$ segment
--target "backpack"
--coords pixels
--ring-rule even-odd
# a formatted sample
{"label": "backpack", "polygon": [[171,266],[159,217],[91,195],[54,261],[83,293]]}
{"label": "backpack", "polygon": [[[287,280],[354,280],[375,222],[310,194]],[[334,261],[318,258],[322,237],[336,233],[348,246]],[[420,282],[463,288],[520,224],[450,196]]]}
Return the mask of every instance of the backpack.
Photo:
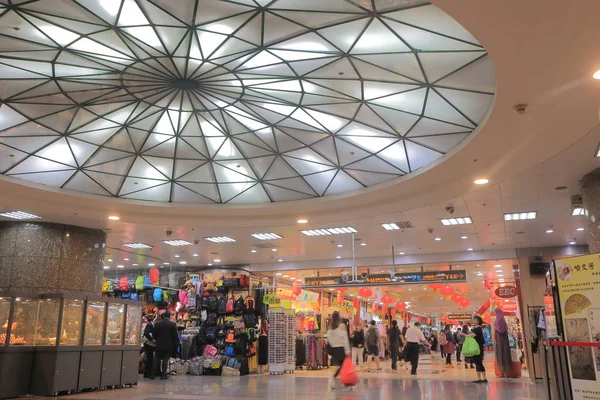
{"label": "backpack", "polygon": [[223,337],[219,337],[216,342],[215,346],[220,349],[223,349],[225,346],[225,339]]}
{"label": "backpack", "polygon": [[138,290],[143,290],[144,288],[144,276],[141,275],[137,277],[135,281],[135,288]]}
{"label": "backpack", "polygon": [[243,314],[246,308],[244,300],[241,295],[240,297],[235,303],[235,313],[239,315]]}
{"label": "backpack", "polygon": [[218,299],[218,313],[221,314],[225,314],[226,312],[226,305],[228,301],[226,297],[224,296],[223,296]]}
{"label": "backpack", "polygon": [[256,355],[256,348],[253,343],[248,343],[247,346],[246,357],[250,358]]}
{"label": "backpack", "polygon": [[153,292],[153,300],[156,302],[161,302],[163,298],[163,296],[162,289],[156,288]]}
{"label": "backpack", "polygon": [[235,299],[233,296],[227,300],[226,305],[226,313],[232,313],[234,312],[235,304]]}
{"label": "backpack", "polygon": [[228,357],[233,357],[235,354],[234,348],[232,344],[228,344],[225,349],[224,355]]}
{"label": "backpack", "polygon": [[248,295],[244,301],[247,310],[254,310],[255,308],[255,301],[253,297],[249,296]]}
{"label": "backpack", "polygon": [[226,334],[225,341],[227,343],[231,344],[235,343],[236,339],[235,338],[235,332],[233,329],[229,329]]}
{"label": "backpack", "polygon": [[246,331],[247,332],[248,340],[250,343],[254,343],[257,339],[258,334],[258,330],[256,328],[252,327],[253,328],[247,328]]}
{"label": "backpack", "polygon": [[211,312],[212,313],[209,313],[206,320],[206,324],[210,326],[213,326],[217,324],[217,316],[216,314]]}
{"label": "backpack", "polygon": [[207,343],[215,343],[216,339],[217,339],[216,334],[216,328],[214,327],[212,327],[207,330],[205,339]]}
{"label": "backpack", "polygon": [[376,328],[369,328],[367,331],[366,335],[365,340],[367,346],[377,346],[378,344],[378,336],[377,334],[378,332]]}
{"label": "backpack", "polygon": [[207,303],[208,305],[208,310],[214,312],[216,312],[218,308],[218,301],[216,297],[212,296],[211,295],[208,299]]}
{"label": "backpack", "polygon": [[446,346],[448,342],[446,335],[446,332],[442,332],[440,335],[439,340],[439,344],[442,346]]}
{"label": "backpack", "polygon": [[245,326],[246,327],[250,328],[254,328],[257,324],[256,318],[255,315],[247,313],[243,315],[243,319]]}
{"label": "backpack", "polygon": [[249,279],[248,275],[243,275],[242,273],[239,278],[239,286],[243,288],[248,287],[249,285]]}
{"label": "backpack", "polygon": [[180,290],[179,293],[179,302],[180,302],[182,306],[184,306],[188,304],[188,292],[183,290]]}
{"label": "backpack", "polygon": [[203,309],[201,312],[201,321],[204,322],[207,320],[208,314],[206,309]]}

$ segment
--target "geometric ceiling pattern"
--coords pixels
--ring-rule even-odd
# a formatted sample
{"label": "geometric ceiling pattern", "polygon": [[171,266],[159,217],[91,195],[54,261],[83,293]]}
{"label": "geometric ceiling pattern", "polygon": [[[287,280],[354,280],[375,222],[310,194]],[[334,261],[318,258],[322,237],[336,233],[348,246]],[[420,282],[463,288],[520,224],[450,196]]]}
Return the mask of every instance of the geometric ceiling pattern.
{"label": "geometric ceiling pattern", "polygon": [[358,190],[403,176],[438,160],[468,137],[484,119],[493,102],[495,82],[493,65],[484,48],[457,22],[435,6],[419,0],[229,0],[0,0],[0,174],[79,192],[141,200],[186,203],[260,203],[306,199]]}

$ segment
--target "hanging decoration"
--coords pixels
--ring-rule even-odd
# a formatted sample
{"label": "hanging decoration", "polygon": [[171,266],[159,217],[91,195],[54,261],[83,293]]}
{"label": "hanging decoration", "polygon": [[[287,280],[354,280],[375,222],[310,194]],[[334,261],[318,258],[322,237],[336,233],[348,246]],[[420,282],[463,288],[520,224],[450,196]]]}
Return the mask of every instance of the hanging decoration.
{"label": "hanging decoration", "polygon": [[387,305],[391,304],[393,302],[393,298],[391,296],[387,295],[386,295],[381,298],[381,302]]}
{"label": "hanging decoration", "polygon": [[373,292],[370,288],[361,288],[359,291],[359,295],[364,298],[369,298],[371,295],[372,297]]}
{"label": "hanging decoration", "polygon": [[394,308],[393,307],[390,311],[392,317],[395,317],[397,313],[396,309]]}
{"label": "hanging decoration", "polygon": [[440,293],[444,296],[449,296],[453,293],[453,289],[449,285],[445,285],[440,289]]}
{"label": "hanging decoration", "polygon": [[359,308],[360,304],[360,300],[358,298],[354,298],[353,302],[353,306],[356,308]]}
{"label": "hanging decoration", "polygon": [[406,308],[406,303],[404,302],[397,302],[396,304],[396,308],[401,311],[405,310]]}
{"label": "hanging decoration", "polygon": [[373,303],[372,310],[373,308],[373,312],[378,312],[379,308],[379,304],[377,303]]}
{"label": "hanging decoration", "polygon": [[339,291],[337,295],[337,303],[340,305],[342,305],[344,301],[344,293],[341,291]]}

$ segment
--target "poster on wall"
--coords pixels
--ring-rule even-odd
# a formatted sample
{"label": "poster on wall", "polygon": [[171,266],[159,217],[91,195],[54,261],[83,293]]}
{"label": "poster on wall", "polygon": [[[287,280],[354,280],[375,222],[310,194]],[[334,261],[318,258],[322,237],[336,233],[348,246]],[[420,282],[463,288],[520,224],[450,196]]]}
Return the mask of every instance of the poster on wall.
{"label": "poster on wall", "polygon": [[564,338],[565,342],[579,342],[582,346],[568,346],[568,358],[571,377],[571,384],[574,400],[600,400],[600,257],[600,253],[555,261],[555,275],[563,321]]}

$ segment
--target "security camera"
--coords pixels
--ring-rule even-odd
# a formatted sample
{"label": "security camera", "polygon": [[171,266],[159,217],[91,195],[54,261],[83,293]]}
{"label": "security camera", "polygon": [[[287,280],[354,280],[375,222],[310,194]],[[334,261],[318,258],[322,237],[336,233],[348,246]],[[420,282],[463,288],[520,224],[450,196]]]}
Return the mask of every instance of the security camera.
{"label": "security camera", "polygon": [[198,241],[197,239],[192,242],[196,245],[200,244],[199,243],[199,239]]}
{"label": "security camera", "polygon": [[427,230],[429,234],[431,234],[435,231],[431,228],[428,228]]}
{"label": "security camera", "polygon": [[445,209],[449,214],[453,214],[455,210],[455,208],[451,206],[446,207]]}
{"label": "security camera", "polygon": [[170,237],[172,236],[172,232],[171,230],[167,230],[166,233],[166,237]]}

